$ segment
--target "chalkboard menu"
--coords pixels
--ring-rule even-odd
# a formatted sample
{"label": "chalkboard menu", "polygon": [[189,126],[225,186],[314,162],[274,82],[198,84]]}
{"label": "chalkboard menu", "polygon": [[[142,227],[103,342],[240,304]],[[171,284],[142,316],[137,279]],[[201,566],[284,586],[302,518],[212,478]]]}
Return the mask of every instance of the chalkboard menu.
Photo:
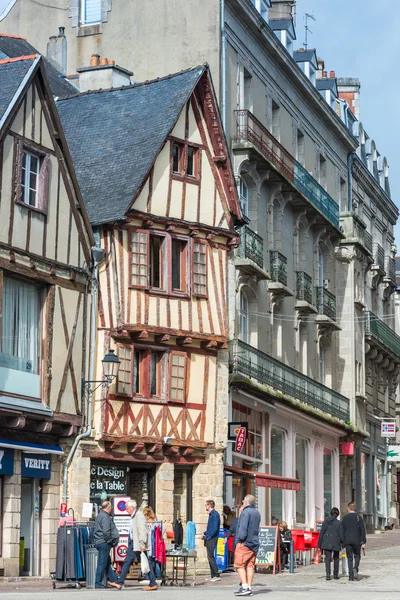
{"label": "chalkboard menu", "polygon": [[317,520],[316,522],[315,520],[314,531],[319,532],[321,531],[323,522],[325,522],[322,520]]}
{"label": "chalkboard menu", "polygon": [[275,526],[261,526],[259,532],[259,537],[260,545],[256,559],[256,565],[263,567],[271,566],[275,567],[277,560],[277,542],[278,528]]}

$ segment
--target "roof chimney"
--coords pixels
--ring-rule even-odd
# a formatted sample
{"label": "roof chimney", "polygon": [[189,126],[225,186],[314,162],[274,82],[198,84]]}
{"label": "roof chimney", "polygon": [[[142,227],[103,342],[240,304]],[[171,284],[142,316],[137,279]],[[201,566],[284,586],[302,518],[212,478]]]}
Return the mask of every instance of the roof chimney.
{"label": "roof chimney", "polygon": [[323,78],[327,78],[327,71],[324,70],[322,73]]}
{"label": "roof chimney", "polygon": [[319,57],[317,57],[318,71],[317,69],[316,78],[318,80],[323,78],[323,72],[325,68],[324,60]]}
{"label": "roof chimney", "polygon": [[347,102],[351,110],[357,119],[358,121],[360,118],[360,80],[357,78],[338,78],[337,81],[338,90],[338,94],[339,98]]}
{"label": "roof chimney", "polygon": [[335,71],[332,71],[331,69],[330,74],[330,78],[335,78]]}
{"label": "roof chimney", "polygon": [[[268,19],[292,19],[295,13],[296,9],[296,0],[271,0],[271,6],[268,11]],[[292,11],[294,7],[294,14]]]}
{"label": "roof chimney", "polygon": [[65,77],[67,73],[67,42],[65,34],[65,27],[59,27],[59,31],[57,36],[51,36],[47,44],[47,50],[46,54],[47,58],[56,69]]}
{"label": "roof chimney", "polygon": [[115,61],[102,57],[97,54],[91,54],[90,66],[77,69],[79,76],[79,88],[80,92],[92,90],[116,88],[132,84],[131,77],[133,73],[115,64]]}

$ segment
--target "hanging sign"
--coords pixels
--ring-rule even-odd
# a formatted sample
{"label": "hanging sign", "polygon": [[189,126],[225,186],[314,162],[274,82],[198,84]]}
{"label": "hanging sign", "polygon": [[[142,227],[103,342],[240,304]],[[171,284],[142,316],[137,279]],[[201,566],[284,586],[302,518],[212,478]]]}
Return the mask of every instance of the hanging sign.
{"label": "hanging sign", "polygon": [[21,475],[23,477],[43,479],[50,479],[51,475],[51,454],[39,454],[22,452],[22,456]]}
{"label": "hanging sign", "polygon": [[14,450],[9,448],[0,447],[0,475],[13,475],[14,471]]}
{"label": "hanging sign", "polygon": [[128,536],[122,536],[119,538],[119,542],[117,546],[115,547],[114,552],[114,558],[115,562],[122,562],[125,560],[128,549]]}
{"label": "hanging sign", "polygon": [[396,422],[394,421],[382,421],[381,424],[381,436],[384,437],[396,437]]}
{"label": "hanging sign", "polygon": [[239,453],[241,452],[244,446],[246,441],[247,429],[244,427],[240,427],[240,428],[237,434],[235,445],[235,451]]}
{"label": "hanging sign", "polygon": [[241,428],[245,428],[247,433],[248,429],[248,422],[229,422],[228,425],[228,440],[233,441],[235,442],[237,438],[239,432]]}
{"label": "hanging sign", "polygon": [[388,462],[400,462],[400,444],[398,445],[389,445],[387,448],[386,454],[386,458]]}

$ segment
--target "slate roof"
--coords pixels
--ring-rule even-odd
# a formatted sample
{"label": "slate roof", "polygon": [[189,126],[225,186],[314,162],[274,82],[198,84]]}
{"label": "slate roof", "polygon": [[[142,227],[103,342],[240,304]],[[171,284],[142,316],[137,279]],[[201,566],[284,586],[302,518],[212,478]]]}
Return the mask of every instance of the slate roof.
{"label": "slate roof", "polygon": [[32,66],[35,59],[26,59],[13,62],[0,64],[0,121],[14,97],[20,85]]}
{"label": "slate roof", "polygon": [[[41,54],[28,42],[22,38],[0,34],[0,60],[6,58],[12,58],[35,54]],[[67,81],[51,63],[44,57],[43,58],[44,64],[49,81],[51,90],[54,96],[63,97],[76,94],[77,88]]]}
{"label": "slate roof", "polygon": [[336,79],[334,78],[324,78],[316,81],[316,86],[318,90],[330,90],[334,92],[337,97],[337,94],[338,96]]}
{"label": "slate roof", "polygon": [[295,61],[299,63],[306,62],[312,62],[316,67],[317,65],[317,60],[316,53],[315,49],[308,49],[306,50],[298,50],[293,52],[293,57]]}
{"label": "slate roof", "polygon": [[57,106],[82,193],[92,226],[123,219],[135,195],[138,191],[158,154],[200,78],[208,67],[202,66],[156,80],[116,89],[88,92],[57,101]]}

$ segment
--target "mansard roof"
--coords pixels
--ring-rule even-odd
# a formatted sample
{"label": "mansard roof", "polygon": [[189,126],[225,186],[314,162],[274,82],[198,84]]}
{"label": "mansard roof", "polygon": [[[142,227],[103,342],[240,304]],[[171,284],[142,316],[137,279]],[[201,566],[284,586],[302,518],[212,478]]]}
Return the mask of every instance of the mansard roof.
{"label": "mansard roof", "polygon": [[181,112],[193,93],[202,76],[209,73],[208,66],[201,66],[151,81],[109,90],[90,91],[57,101],[57,105],[91,223],[97,225],[124,219],[136,195],[140,190],[153,164],[176,123]]}
{"label": "mansard roof", "polygon": [[[38,54],[38,51],[25,39],[21,37],[3,34],[0,34],[0,59],[14,58],[29,55]],[[43,57],[43,61],[49,81],[51,90],[54,96],[63,97],[76,94],[77,90],[75,86],[68,82],[59,72],[47,59]]]}

